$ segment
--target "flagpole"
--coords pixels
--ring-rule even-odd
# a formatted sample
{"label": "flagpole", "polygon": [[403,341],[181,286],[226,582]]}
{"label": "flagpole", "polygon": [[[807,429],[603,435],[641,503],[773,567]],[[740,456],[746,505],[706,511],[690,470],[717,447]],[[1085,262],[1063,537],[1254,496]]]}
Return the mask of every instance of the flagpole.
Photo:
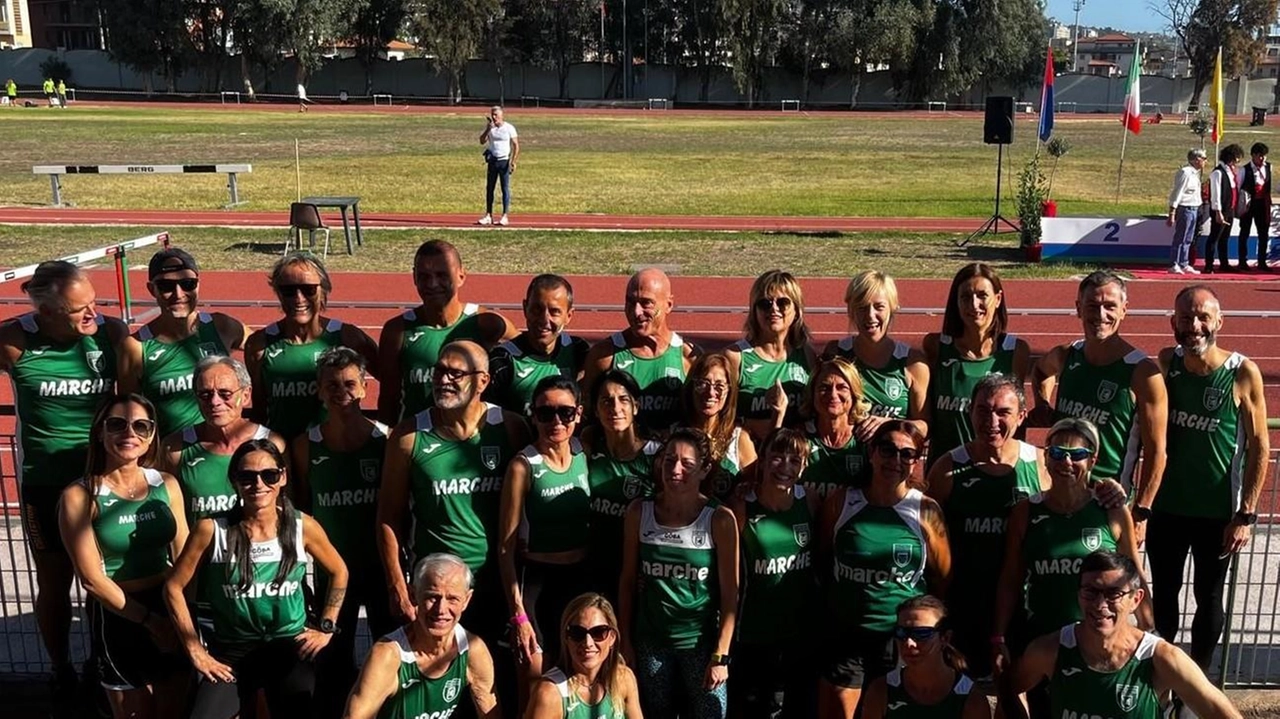
{"label": "flagpole", "polygon": [[1127,143],[1128,127],[1122,128],[1122,146],[1119,164],[1115,197],[1115,204],[1119,205],[1120,199],[1122,178],[1123,172],[1123,167]]}

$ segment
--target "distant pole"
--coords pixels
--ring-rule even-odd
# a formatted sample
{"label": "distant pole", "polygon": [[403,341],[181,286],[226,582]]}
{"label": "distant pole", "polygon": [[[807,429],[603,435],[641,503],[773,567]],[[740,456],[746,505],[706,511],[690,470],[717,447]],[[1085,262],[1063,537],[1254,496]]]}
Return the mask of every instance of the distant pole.
{"label": "distant pole", "polygon": [[1073,7],[1075,14],[1074,34],[1072,47],[1073,51],[1072,58],[1072,72],[1078,72],[1078,49],[1079,27],[1079,19],[1080,13],[1085,4],[1086,0],[1073,0]]}
{"label": "distant pole", "polygon": [[605,52],[605,1],[601,0],[599,5],[600,15],[600,43],[598,53],[598,59],[600,66],[600,99],[605,99]]}
{"label": "distant pole", "polygon": [[295,138],[295,171],[297,195],[298,200],[300,203],[302,197],[300,171],[300,163],[299,140]]}
{"label": "distant pole", "polygon": [[631,71],[631,65],[629,47],[629,40],[627,28],[627,9],[626,4],[627,0],[622,0],[622,60],[623,98],[626,99],[630,97],[631,93],[630,81]]}
{"label": "distant pole", "polygon": [[651,95],[648,84],[650,59],[649,54],[649,19],[648,0],[644,0],[644,37],[643,41],[644,51],[644,86],[646,97]]}

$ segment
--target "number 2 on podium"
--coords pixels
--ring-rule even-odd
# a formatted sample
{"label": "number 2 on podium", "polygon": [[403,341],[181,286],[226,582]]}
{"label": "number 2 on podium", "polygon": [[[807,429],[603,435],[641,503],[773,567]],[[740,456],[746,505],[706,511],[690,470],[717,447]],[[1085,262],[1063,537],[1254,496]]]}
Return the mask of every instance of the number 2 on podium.
{"label": "number 2 on podium", "polygon": [[1120,237],[1119,233],[1121,228],[1119,224],[1115,222],[1109,222],[1103,226],[1107,230],[1107,234],[1103,238],[1103,242],[1120,242]]}

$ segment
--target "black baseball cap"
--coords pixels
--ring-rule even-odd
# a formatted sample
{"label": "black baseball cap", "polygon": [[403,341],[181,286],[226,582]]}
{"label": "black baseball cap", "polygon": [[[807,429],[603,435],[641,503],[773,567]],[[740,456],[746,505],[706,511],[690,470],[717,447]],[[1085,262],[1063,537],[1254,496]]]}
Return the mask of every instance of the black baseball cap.
{"label": "black baseball cap", "polygon": [[186,270],[191,270],[199,274],[199,269],[195,259],[183,249],[171,247],[155,253],[149,263],[149,279],[161,274]]}

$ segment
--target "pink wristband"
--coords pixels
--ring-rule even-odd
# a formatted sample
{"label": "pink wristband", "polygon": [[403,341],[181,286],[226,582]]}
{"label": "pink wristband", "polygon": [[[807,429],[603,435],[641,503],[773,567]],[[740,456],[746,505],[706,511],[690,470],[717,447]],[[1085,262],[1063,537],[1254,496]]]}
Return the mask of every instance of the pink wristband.
{"label": "pink wristband", "polygon": [[512,617],[513,624],[517,626],[528,623],[529,621],[527,614],[522,613]]}

